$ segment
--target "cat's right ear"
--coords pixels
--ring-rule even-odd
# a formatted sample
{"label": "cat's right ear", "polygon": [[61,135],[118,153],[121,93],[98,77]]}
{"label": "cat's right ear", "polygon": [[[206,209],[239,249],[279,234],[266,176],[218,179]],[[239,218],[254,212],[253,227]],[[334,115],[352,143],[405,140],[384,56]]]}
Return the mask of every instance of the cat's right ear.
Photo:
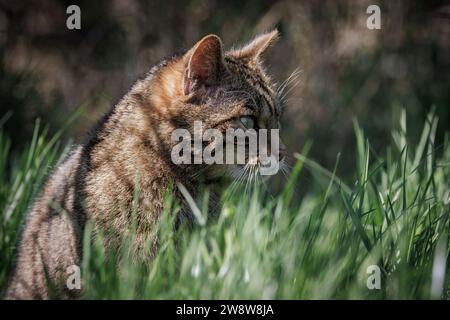
{"label": "cat's right ear", "polygon": [[192,49],[188,51],[185,57],[187,62],[183,82],[184,94],[190,96],[197,90],[201,88],[210,86],[217,82],[220,72],[224,67],[222,41],[217,35],[207,35],[198,42]]}

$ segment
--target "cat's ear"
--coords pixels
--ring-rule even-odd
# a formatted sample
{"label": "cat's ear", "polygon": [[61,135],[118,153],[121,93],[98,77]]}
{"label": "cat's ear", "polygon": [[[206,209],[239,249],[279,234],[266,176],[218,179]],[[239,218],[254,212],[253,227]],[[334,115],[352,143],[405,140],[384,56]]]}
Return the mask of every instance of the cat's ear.
{"label": "cat's ear", "polygon": [[277,40],[279,36],[279,32],[275,28],[275,30],[260,35],[243,47],[239,49],[233,50],[227,54],[231,56],[246,63],[255,62],[259,61],[261,55],[265,52],[267,48]]}
{"label": "cat's ear", "polygon": [[217,35],[208,35],[203,38],[186,54],[187,64],[184,76],[184,81],[183,86],[185,95],[189,95],[195,90],[202,86],[208,86],[213,84],[216,82],[221,71],[224,66],[223,59],[222,41]]}

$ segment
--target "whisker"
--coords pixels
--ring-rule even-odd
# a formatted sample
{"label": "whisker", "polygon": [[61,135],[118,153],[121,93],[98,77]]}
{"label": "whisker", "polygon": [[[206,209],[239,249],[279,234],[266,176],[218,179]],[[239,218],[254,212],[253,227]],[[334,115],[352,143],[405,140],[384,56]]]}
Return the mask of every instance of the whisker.
{"label": "whisker", "polygon": [[230,189],[230,193],[232,194],[236,191],[237,187],[241,185],[243,181],[245,173],[245,167],[241,168],[238,167],[237,171],[236,178],[232,183]]}
{"label": "whisker", "polygon": [[[298,68],[296,68],[282,84],[281,84],[276,93],[279,98],[280,96],[279,100],[281,101],[285,98],[287,94],[285,92],[286,89],[291,86],[290,90],[288,92],[299,83],[297,81],[301,74],[301,70]],[[296,81],[296,85],[292,86],[291,85],[293,81]]]}
{"label": "whisker", "polygon": [[286,87],[293,77],[295,77],[300,73],[300,69],[298,68],[296,68],[281,84],[279,88],[277,89],[277,93],[281,93]]}
{"label": "whisker", "polygon": [[289,89],[285,91],[281,97],[280,98],[279,97],[280,101],[285,101],[286,98],[292,90],[298,86],[301,82],[301,79],[297,80],[294,84],[293,82],[293,85],[289,87]]}

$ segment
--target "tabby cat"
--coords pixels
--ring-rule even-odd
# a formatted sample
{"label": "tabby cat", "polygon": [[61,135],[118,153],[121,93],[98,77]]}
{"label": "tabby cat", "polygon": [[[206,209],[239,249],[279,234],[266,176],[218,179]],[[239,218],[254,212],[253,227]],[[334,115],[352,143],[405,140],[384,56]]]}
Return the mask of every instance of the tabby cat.
{"label": "tabby cat", "polygon": [[[103,232],[112,227],[119,232],[118,237],[106,237],[106,247],[120,246],[120,236],[129,231],[136,187],[140,190],[137,201],[137,237],[134,250],[137,256],[153,256],[155,248],[148,251],[144,246],[154,225],[162,211],[164,191],[171,185],[175,185],[173,191],[183,204],[179,221],[192,221],[193,217],[180,191],[181,184],[194,197],[198,194],[200,186],[210,186],[216,190],[239,172],[246,172],[248,165],[175,165],[170,157],[172,147],[171,132],[178,127],[191,131],[194,120],[203,122],[203,127],[224,130],[231,127],[254,128],[279,128],[280,107],[275,87],[263,69],[260,56],[278,36],[277,30],[260,35],[240,49],[223,52],[222,40],[216,35],[207,35],[183,55],[164,61],[152,68],[144,80],[139,80],[117,105],[113,107],[96,126],[84,144],[75,147],[64,162],[52,173],[28,215],[19,245],[16,263],[6,294],[7,299],[50,299],[49,284],[58,289],[60,298],[75,297],[81,292],[65,288],[66,269],[73,265],[79,265],[82,256],[81,241],[85,223],[91,222],[95,232]],[[258,162],[250,165],[257,168]]]}

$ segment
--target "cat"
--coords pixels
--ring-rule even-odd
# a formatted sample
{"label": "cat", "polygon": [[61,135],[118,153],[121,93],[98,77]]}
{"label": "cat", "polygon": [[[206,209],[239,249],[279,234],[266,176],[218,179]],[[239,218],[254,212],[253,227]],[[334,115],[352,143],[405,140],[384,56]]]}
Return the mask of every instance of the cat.
{"label": "cat", "polygon": [[[208,185],[218,190],[239,172],[246,172],[243,165],[204,164],[200,165],[175,165],[170,157],[171,150],[176,142],[171,140],[171,132],[179,127],[192,131],[193,121],[202,121],[204,128],[215,128],[223,131],[229,128],[279,128],[281,108],[277,98],[276,87],[263,68],[261,56],[279,35],[276,30],[260,35],[243,47],[225,52],[220,38],[215,35],[205,36],[183,55],[166,60],[151,69],[143,80],[138,80],[129,92],[102,118],[84,143],[74,148],[66,159],[50,176],[28,215],[18,248],[17,259],[6,294],[6,299],[50,299],[49,283],[58,290],[59,298],[77,297],[80,293],[77,289],[66,289],[64,278],[68,267],[80,264],[82,256],[81,240],[86,221],[93,222],[94,233],[108,230],[111,226],[119,232],[119,237],[105,237],[105,247],[120,246],[120,235],[130,228],[131,221],[130,214],[137,184],[139,188],[135,250],[138,256],[152,256],[155,248],[148,252],[143,247],[163,208],[163,196],[166,189],[173,184],[173,192],[182,204],[180,221],[192,221],[194,218],[180,191],[181,185],[194,197],[199,193],[199,186]],[[283,158],[283,149],[281,145],[279,159]]]}

